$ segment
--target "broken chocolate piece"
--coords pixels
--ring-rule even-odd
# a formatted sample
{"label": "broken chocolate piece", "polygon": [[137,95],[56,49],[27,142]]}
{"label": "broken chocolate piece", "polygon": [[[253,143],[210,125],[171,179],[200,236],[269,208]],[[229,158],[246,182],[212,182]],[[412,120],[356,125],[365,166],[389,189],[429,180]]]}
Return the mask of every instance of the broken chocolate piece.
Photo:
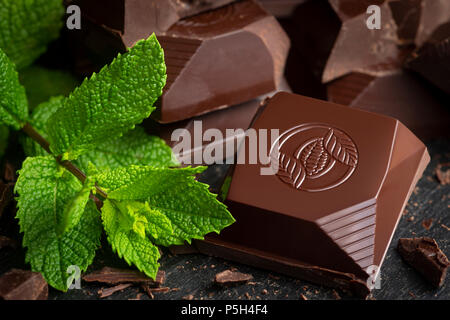
{"label": "broken chocolate piece", "polygon": [[[285,62],[290,44],[289,39],[275,18],[269,14],[253,0],[243,0],[224,7],[181,20],[164,32],[156,35],[165,52],[165,60],[167,67],[167,82],[157,110],[151,116],[162,123],[171,123],[241,103],[276,90],[279,86],[283,76]],[[98,24],[90,23],[84,30],[84,44],[103,57],[110,57],[124,51],[138,40],[145,37],[140,36],[132,39],[125,39],[120,32],[111,31]],[[149,15],[145,14],[145,20]]]}
{"label": "broken chocolate piece", "polygon": [[412,53],[410,58],[406,62],[407,67],[416,72],[448,94],[450,94],[450,21],[437,29],[423,46],[416,51]]}
{"label": "broken chocolate piece", "polygon": [[427,230],[429,230],[431,227],[433,223],[433,219],[431,218],[427,219],[424,219],[422,222],[422,226]]}
{"label": "broken chocolate piece", "polygon": [[419,24],[417,31],[416,39],[416,43],[417,47],[421,47],[440,26],[450,21],[450,1],[446,0],[422,0],[421,8],[421,12]]}
{"label": "broken chocolate piece", "polygon": [[0,277],[0,298],[6,300],[46,300],[48,296],[48,287],[47,283],[40,273],[16,269],[12,269]]}
{"label": "broken chocolate piece", "polygon": [[[415,185],[430,159],[425,145],[397,120],[391,118],[289,93],[279,93],[269,100],[264,110],[252,125],[258,139],[261,129],[279,128],[278,144],[273,144],[270,154],[273,161],[271,165],[253,164],[235,164],[225,202],[237,222],[222,231],[219,235],[211,234],[206,236],[205,242],[196,242],[199,250],[242,262],[257,263],[257,267],[265,267],[326,285],[351,288],[355,286],[363,292],[372,266],[381,266],[400,216]],[[261,168],[274,168],[274,162],[279,169],[275,175],[261,175]],[[250,154],[247,145],[239,153]]]}
{"label": "broken chocolate piece", "polygon": [[[379,113],[399,119],[403,123],[418,136],[423,139],[449,136],[450,112],[447,105],[446,97],[432,87],[422,82],[420,78],[407,72],[399,71],[394,73],[378,77],[361,73],[353,73],[327,84],[328,100],[337,103],[368,111]],[[426,111],[423,110],[426,105]]]}
{"label": "broken chocolate piece", "polygon": [[83,276],[82,279],[87,282],[97,282],[110,284],[131,283],[145,283],[152,286],[159,286],[164,283],[165,277],[165,272],[161,270],[158,271],[157,275],[155,280],[153,280],[142,273],[138,271],[132,270],[127,270],[105,267],[102,269]]}
{"label": "broken chocolate piece", "polygon": [[435,240],[431,238],[403,238],[399,239],[398,246],[397,248],[400,254],[405,261],[420,273],[432,284],[436,287],[442,286],[445,280],[447,270],[450,265],[449,261],[443,252],[439,248]]}
{"label": "broken chocolate piece", "polygon": [[215,283],[222,286],[230,286],[243,284],[253,279],[253,276],[249,274],[245,274],[240,272],[228,270],[226,270],[215,275]]}
{"label": "broken chocolate piece", "polygon": [[157,0],[74,0],[70,3],[80,6],[82,14],[89,19],[123,34],[123,39],[131,46],[137,39],[146,38],[152,33],[163,32],[169,29],[175,23],[183,18],[223,6],[236,0],[165,0],[163,1]]}

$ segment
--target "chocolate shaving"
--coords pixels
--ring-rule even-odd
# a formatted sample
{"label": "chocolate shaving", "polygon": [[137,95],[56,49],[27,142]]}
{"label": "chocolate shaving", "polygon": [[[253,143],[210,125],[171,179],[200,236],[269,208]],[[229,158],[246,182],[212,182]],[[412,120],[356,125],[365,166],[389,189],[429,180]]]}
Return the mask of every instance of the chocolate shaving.
{"label": "chocolate shaving", "polygon": [[104,298],[110,296],[116,292],[121,291],[131,286],[133,284],[129,283],[123,283],[125,284],[120,284],[116,286],[108,288],[103,288],[98,291],[100,298]]}
{"label": "chocolate shaving", "polygon": [[117,269],[115,268],[105,267],[99,271],[96,271],[82,277],[85,282],[97,282],[109,284],[132,283],[144,283],[151,287],[159,287],[165,280],[165,271],[158,271],[155,281],[151,279],[144,274],[138,271],[132,270]]}
{"label": "chocolate shaving", "polygon": [[426,278],[430,283],[436,287],[442,286],[445,280],[447,269],[449,267],[450,263],[446,256],[439,248],[435,240],[431,238],[422,237],[424,238],[403,238],[399,240],[397,249],[404,260]]}
{"label": "chocolate shaving", "polygon": [[253,276],[249,274],[245,274],[236,271],[226,270],[215,275],[215,283],[220,285],[223,286],[228,286],[244,284],[245,283],[254,278],[253,277]]}
{"label": "chocolate shaving", "polygon": [[40,273],[17,269],[13,269],[1,276],[0,279],[0,298],[6,300],[46,300],[48,297],[48,285]]}

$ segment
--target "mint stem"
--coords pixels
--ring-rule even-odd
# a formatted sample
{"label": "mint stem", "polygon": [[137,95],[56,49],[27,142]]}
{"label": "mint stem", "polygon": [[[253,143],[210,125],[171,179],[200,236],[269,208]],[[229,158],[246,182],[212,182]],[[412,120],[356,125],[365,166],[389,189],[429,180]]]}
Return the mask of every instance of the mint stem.
{"label": "mint stem", "polygon": [[[28,122],[23,126],[22,131],[24,132],[32,139],[40,145],[44,150],[50,154],[52,154],[49,143],[45,138],[40,135]],[[86,177],[85,173],[76,166],[71,162],[66,160],[64,161],[61,160],[61,156],[57,156],[59,157],[55,157],[56,161],[74,175],[78,179],[83,183],[84,183],[87,177]],[[107,193],[103,190],[100,187],[96,186],[96,190],[99,195],[105,199],[108,197]]]}

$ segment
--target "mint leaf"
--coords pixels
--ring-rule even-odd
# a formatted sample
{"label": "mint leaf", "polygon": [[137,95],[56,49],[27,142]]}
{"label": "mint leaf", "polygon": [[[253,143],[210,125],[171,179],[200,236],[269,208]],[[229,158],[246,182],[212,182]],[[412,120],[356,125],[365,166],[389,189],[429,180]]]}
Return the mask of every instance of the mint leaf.
{"label": "mint leaf", "polygon": [[[124,166],[134,165],[148,165],[158,167],[178,166],[179,164],[168,145],[163,140],[158,137],[148,135],[142,127],[137,127],[126,133],[121,137],[105,141],[99,144],[95,149],[80,156],[75,162],[83,171],[87,171],[89,161],[100,170],[113,169]],[[62,105],[64,97],[54,97],[47,102],[41,104],[33,111],[30,122],[37,131],[46,139],[48,135],[45,132],[47,122],[51,115],[55,113]],[[47,155],[46,151],[29,137],[26,137],[21,141],[27,156]]]}
{"label": "mint leaf", "polygon": [[47,44],[58,37],[59,31],[62,26],[64,12],[63,5],[61,0],[0,0],[0,46],[17,66],[20,69],[31,64],[37,58],[46,51]]}
{"label": "mint leaf", "polygon": [[[28,116],[28,109],[27,100],[25,94],[25,89],[19,84],[18,75],[13,64],[2,50],[0,48],[0,125],[6,125],[18,130],[26,123]],[[1,9],[1,2],[0,7]]]}
{"label": "mint leaf", "polygon": [[193,175],[203,172],[205,168],[204,167],[172,169],[166,168],[159,168],[148,166],[142,166],[130,165],[132,166],[118,168],[113,170],[104,171],[96,177],[98,183],[108,194],[108,198],[119,200],[146,200],[149,196],[163,192],[175,185],[190,182]]}
{"label": "mint leaf", "polygon": [[158,260],[160,256],[158,248],[151,243],[149,239],[145,237],[145,226],[148,222],[145,216],[140,213],[132,210],[130,212],[126,206],[121,205],[116,201],[108,199],[104,201],[102,209],[102,217],[103,223],[107,236],[109,242],[120,258],[124,258],[129,265],[133,264],[141,271],[151,278],[155,279],[159,265]]}
{"label": "mint leaf", "polygon": [[127,168],[120,168],[99,174],[97,178],[98,185],[107,190],[109,199],[128,200],[141,200],[146,201],[151,209],[161,212],[170,220],[173,230],[173,234],[160,236],[154,239],[154,243],[166,246],[188,242],[192,239],[202,239],[205,234],[212,232],[219,232],[224,228],[230,225],[235,221],[224,205],[216,199],[216,195],[209,192],[207,185],[196,181],[194,175],[203,171],[203,167],[177,169],[131,166]]}
{"label": "mint leaf", "polygon": [[99,170],[113,169],[121,167],[125,167],[131,165],[146,165],[158,167],[163,167],[178,166],[179,164],[172,152],[171,148],[163,140],[158,137],[148,135],[142,127],[136,127],[135,129],[128,132],[121,137],[116,139],[110,140],[98,145],[97,148],[79,157],[76,162],[82,170],[86,170],[88,162],[92,162]]}
{"label": "mint leaf", "polygon": [[140,216],[145,218],[144,230],[147,235],[155,239],[162,237],[166,237],[172,235],[173,231],[171,223],[169,219],[165,215],[158,211],[151,208],[147,202],[129,201],[123,200],[125,201],[116,201],[116,206],[123,212],[128,212],[128,214],[135,217]]}
{"label": "mint leaf", "polygon": [[34,65],[21,70],[19,74],[20,83],[25,87],[26,93],[30,108],[32,110],[40,104],[47,101],[52,97],[63,96],[67,96],[79,85],[79,81],[73,76],[70,73],[58,70],[49,69]]}
{"label": "mint leaf", "polygon": [[85,208],[89,200],[90,193],[94,189],[95,185],[95,181],[93,179],[87,178],[82,188],[71,200],[67,202],[64,208],[61,219],[58,225],[58,234],[61,235],[70,230],[79,223],[84,213]]}
{"label": "mint leaf", "polygon": [[82,188],[81,183],[70,173],[60,167],[52,156],[28,158],[24,161],[15,189],[19,196],[17,218],[19,219],[20,229],[24,234],[23,239],[23,246],[27,248],[26,261],[30,263],[33,271],[41,272],[48,283],[55,288],[63,291],[67,291],[67,268],[72,265],[77,265],[83,272],[90,265],[100,244],[101,224],[98,212],[94,203],[89,201],[84,212],[80,218],[80,222],[69,231],[62,235],[58,233],[59,226],[65,206]]}
{"label": "mint leaf", "polygon": [[141,40],[128,52],[117,57],[109,66],[105,66],[99,73],[84,81],[68,98],[64,100],[63,107],[50,117],[47,127],[48,134],[52,152],[56,155],[62,155],[65,160],[73,160],[107,140],[120,136],[148,117],[154,109],[153,104],[161,94],[166,80],[166,67],[164,61],[164,53],[155,36],[151,35],[147,40]]}

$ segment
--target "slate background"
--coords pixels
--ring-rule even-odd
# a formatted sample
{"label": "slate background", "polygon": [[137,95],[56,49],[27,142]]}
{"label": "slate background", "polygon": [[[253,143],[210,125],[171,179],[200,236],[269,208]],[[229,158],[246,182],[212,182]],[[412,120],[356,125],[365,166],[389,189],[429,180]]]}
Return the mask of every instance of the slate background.
{"label": "slate background", "polygon": [[[435,238],[445,255],[450,256],[450,231],[441,225],[450,226],[450,185],[441,185],[434,174],[437,164],[450,162],[450,141],[441,139],[427,143],[431,157],[431,161],[410,199],[392,241],[381,271],[381,290],[374,290],[371,299],[450,299],[450,282],[448,278],[443,287],[437,290],[432,287],[416,272],[402,261],[395,248],[400,237],[418,237],[425,236]],[[195,299],[288,299],[298,300],[302,294],[311,300],[320,299],[337,299],[332,289],[326,288],[278,274],[200,254],[173,255],[168,250],[164,250],[160,268],[166,272],[166,280],[163,286],[179,289],[165,293],[154,293],[154,299],[180,299],[192,294]],[[233,267],[242,272],[252,274],[254,279],[248,284],[230,288],[220,288],[213,283],[215,274]],[[104,285],[81,282],[82,289],[62,293],[50,288],[49,299],[99,299],[98,290],[105,287]],[[97,253],[96,259],[87,272],[98,270],[105,266],[124,268],[129,268],[126,263],[115,256],[103,237],[102,246]],[[11,268],[29,268],[24,262],[24,249],[0,249],[0,275]],[[18,241],[18,227],[13,215],[13,210],[9,210],[0,218],[0,235],[10,236]],[[133,286],[104,299],[135,299],[139,296],[142,301],[150,298],[138,286]],[[221,176],[226,170],[226,166],[215,165],[209,168],[202,177],[202,181],[209,181],[214,188]],[[422,226],[422,221],[430,218],[434,220],[429,231]],[[341,299],[355,299],[342,292],[337,291]],[[414,221],[407,221],[413,216]],[[268,294],[262,293],[265,288]]]}

